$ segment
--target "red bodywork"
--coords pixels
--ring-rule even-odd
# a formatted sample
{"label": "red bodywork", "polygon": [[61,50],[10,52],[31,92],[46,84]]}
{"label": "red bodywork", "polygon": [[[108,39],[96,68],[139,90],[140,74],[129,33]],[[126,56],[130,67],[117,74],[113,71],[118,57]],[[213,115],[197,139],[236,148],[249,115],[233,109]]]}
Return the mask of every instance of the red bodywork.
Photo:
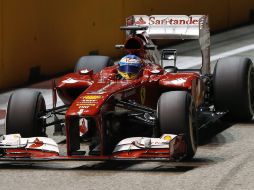
{"label": "red bodywork", "polygon": [[[145,37],[129,37],[125,43],[125,48],[128,53],[136,54],[142,59],[143,65],[143,69],[137,79],[131,80],[118,79],[117,65],[109,67],[107,67],[98,73],[95,74],[91,71],[68,74],[60,79],[56,86],[58,94],[65,104],[71,105],[66,114],[66,122],[67,152],[69,156],[77,154],[75,152],[80,149],[79,134],[79,127],[78,122],[79,118],[93,118],[96,122],[96,127],[99,132],[100,144],[100,156],[104,155],[103,149],[104,143],[103,138],[103,120],[102,115],[107,112],[115,110],[114,104],[115,100],[132,100],[139,104],[155,109],[156,109],[158,99],[163,92],[174,90],[184,90],[190,92],[194,100],[196,106],[198,106],[202,103],[203,97],[202,81],[199,74],[194,72],[168,73],[157,63],[155,63],[154,59],[145,51],[144,46],[146,42]],[[147,154],[149,158],[151,155],[161,157],[161,154]],[[118,157],[128,157],[124,152]],[[165,150],[158,150],[160,153],[165,154]],[[142,155],[137,152],[133,155]],[[137,48],[133,49],[133,43]],[[169,157],[169,153],[165,156]]]}

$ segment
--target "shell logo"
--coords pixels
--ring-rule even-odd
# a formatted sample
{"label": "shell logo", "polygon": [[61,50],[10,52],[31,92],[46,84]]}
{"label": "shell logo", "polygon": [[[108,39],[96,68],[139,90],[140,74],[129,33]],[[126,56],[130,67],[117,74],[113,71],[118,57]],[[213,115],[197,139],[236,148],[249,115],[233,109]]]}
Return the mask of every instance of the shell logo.
{"label": "shell logo", "polygon": [[164,135],[164,140],[169,141],[172,139],[170,135],[166,135],[165,137]]}
{"label": "shell logo", "polygon": [[95,100],[100,99],[103,97],[99,95],[86,95],[88,96],[84,96],[83,99],[91,100]]}

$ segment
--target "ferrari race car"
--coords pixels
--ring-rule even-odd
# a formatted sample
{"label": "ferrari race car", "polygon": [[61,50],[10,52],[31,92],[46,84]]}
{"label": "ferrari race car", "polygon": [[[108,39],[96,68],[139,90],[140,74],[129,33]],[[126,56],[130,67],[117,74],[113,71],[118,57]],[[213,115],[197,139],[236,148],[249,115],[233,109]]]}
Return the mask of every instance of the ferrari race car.
{"label": "ferrari race car", "polygon": [[[1,155],[0,160],[134,160],[191,160],[197,151],[199,130],[204,127],[212,120],[218,119],[226,115],[230,119],[245,121],[250,120],[253,116],[254,103],[253,98],[253,81],[254,71],[252,62],[249,58],[239,57],[230,57],[218,60],[213,73],[210,70],[210,36],[207,16],[199,15],[186,16],[182,15],[135,15],[127,18],[125,26],[120,28],[126,32],[127,37],[124,45],[116,45],[116,48],[122,49],[127,53],[123,60],[116,64],[108,56],[84,56],[80,58],[75,67],[74,72],[63,76],[58,82],[53,81],[53,104],[52,108],[46,109],[44,98],[40,92],[29,90],[22,90],[14,92],[10,97],[8,104],[6,120],[6,134],[0,142]],[[176,62],[176,49],[165,49],[158,51],[157,46],[153,43],[153,39],[159,40],[164,39],[198,39],[201,48],[202,60],[201,68],[195,69],[178,69]],[[66,135],[67,156],[59,152],[58,145],[51,139],[47,137],[47,130],[48,126],[54,126],[56,134]],[[139,69],[135,76],[133,74],[135,69],[129,69],[129,64]],[[58,96],[64,104],[57,107]]]}

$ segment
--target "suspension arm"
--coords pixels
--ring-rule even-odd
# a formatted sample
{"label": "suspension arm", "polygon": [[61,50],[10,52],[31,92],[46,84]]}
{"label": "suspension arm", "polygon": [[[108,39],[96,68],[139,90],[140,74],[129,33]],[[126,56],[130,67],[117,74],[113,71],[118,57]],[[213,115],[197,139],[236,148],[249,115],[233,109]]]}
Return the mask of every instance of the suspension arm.
{"label": "suspension arm", "polygon": [[156,110],[153,109],[139,104],[131,102],[128,102],[120,100],[121,101],[117,101],[116,104],[116,106],[123,108],[126,108],[132,110],[134,110],[144,113],[150,112],[148,113],[154,113],[152,114],[156,113]]}

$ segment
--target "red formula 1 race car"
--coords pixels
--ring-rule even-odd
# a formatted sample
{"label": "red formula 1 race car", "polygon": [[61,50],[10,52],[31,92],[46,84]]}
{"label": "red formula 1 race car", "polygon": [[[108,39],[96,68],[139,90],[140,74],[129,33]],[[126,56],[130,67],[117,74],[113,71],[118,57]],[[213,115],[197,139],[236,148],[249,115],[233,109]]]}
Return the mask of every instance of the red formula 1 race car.
{"label": "red formula 1 race car", "polygon": [[[187,160],[193,158],[197,149],[197,138],[199,130],[208,124],[210,120],[216,120],[226,115],[230,118],[237,120],[250,120],[253,115],[253,77],[254,71],[251,59],[234,57],[222,59],[217,62],[213,75],[210,70],[210,36],[207,17],[200,15],[185,16],[181,15],[156,15],[150,16],[136,15],[127,18],[126,26],[120,28],[127,32],[127,38],[124,44],[115,47],[125,49],[126,55],[116,64],[107,56],[84,56],[79,59],[74,72],[66,75],[53,85],[53,108],[46,109],[44,98],[39,91],[23,90],[14,92],[9,99],[6,121],[6,134],[0,144],[1,155],[0,160],[99,160]],[[200,44],[202,56],[202,66],[198,69],[178,69],[176,62],[176,49],[157,50],[157,46],[153,43],[152,39],[198,39]],[[66,131],[67,156],[59,154],[58,146],[53,140],[46,137],[46,127],[55,125],[55,131]],[[57,95],[63,100],[64,106],[57,106]],[[210,119],[202,119],[202,115],[206,115]]]}

